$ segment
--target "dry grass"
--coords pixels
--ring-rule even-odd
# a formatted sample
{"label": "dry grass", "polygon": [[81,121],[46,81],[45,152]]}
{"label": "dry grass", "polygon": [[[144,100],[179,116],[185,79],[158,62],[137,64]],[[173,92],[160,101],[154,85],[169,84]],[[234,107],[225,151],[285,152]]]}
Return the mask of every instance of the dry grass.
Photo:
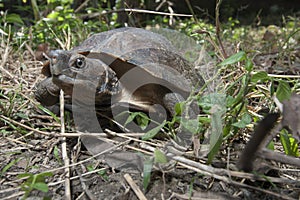
{"label": "dry grass", "polygon": [[[29,46],[24,45],[24,49],[14,50],[7,37],[3,34],[0,49],[2,57],[0,64],[0,138],[0,160],[2,173],[0,179],[0,199],[16,199],[25,194],[20,187],[25,180],[16,176],[25,172],[36,174],[44,172],[52,172],[53,176],[48,177],[46,181],[49,187],[49,193],[34,192],[30,195],[37,196],[49,196],[53,199],[64,199],[67,190],[72,199],[100,199],[118,193],[126,199],[137,198],[129,191],[129,187],[124,181],[122,172],[114,171],[93,157],[81,146],[81,142],[75,139],[81,134],[68,134],[72,129],[72,124],[66,125],[41,110],[33,96],[34,85],[44,78],[40,73],[43,63],[34,60],[34,56]],[[266,167],[261,169],[265,174],[264,176],[236,171],[235,164],[244,141],[240,138],[242,132],[238,136],[225,143],[212,165],[204,164],[206,160],[192,157],[176,156],[172,159],[177,162],[176,168],[171,172],[158,173],[153,175],[153,186],[146,192],[146,197],[189,199],[189,190],[193,191],[193,198],[207,197],[228,198],[293,199],[299,198],[300,186],[299,179],[300,170],[294,167],[278,163],[264,161]],[[115,138],[126,138],[125,142],[113,141],[125,149],[132,149],[139,152],[151,155],[155,147],[164,145],[163,141],[154,140],[147,144],[143,141],[137,139],[136,135],[114,134]],[[249,98],[262,99],[249,106],[251,113],[259,116],[258,111],[266,104],[270,104],[269,100],[263,97],[261,92],[249,94]],[[71,163],[61,163],[62,151],[68,154]],[[135,174],[131,174],[140,188],[142,184],[141,176]],[[107,182],[105,176],[96,173],[106,170],[109,178]],[[257,87],[264,91],[268,91],[268,86],[262,85]],[[59,134],[65,125],[67,130]],[[70,186],[66,184],[65,180],[70,180]],[[88,168],[92,164],[93,168],[90,172]],[[65,152],[60,146],[64,143]],[[250,130],[240,130],[248,133]],[[66,174],[65,169],[71,170]],[[164,191],[160,188],[163,183]],[[235,77],[241,75],[236,72]],[[6,167],[12,163],[10,169]],[[108,191],[102,193],[98,191]]]}

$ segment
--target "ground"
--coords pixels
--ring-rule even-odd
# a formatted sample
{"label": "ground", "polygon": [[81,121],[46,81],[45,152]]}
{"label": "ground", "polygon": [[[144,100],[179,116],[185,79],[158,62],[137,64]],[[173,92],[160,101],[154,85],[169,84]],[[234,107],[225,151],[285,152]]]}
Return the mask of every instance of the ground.
{"label": "ground", "polygon": [[[78,138],[72,134],[74,130],[71,117],[66,113],[66,125],[61,124],[60,120],[45,111],[35,99],[33,93],[35,84],[45,77],[41,74],[42,65],[41,61],[35,61],[32,49],[28,46],[23,50],[15,50],[3,40],[0,51],[2,56],[0,82],[0,155],[1,168],[0,185],[0,199],[18,199],[28,192],[28,199],[66,199],[69,190],[72,199],[138,199],[137,194],[133,192],[133,188],[124,177],[128,173],[147,199],[298,199],[300,191],[299,169],[294,166],[284,164],[259,158],[256,162],[256,173],[239,172],[235,166],[239,155],[253,130],[252,128],[243,129],[234,137],[222,144],[219,152],[211,164],[207,164],[207,158],[195,157],[190,155],[178,156],[174,167],[167,171],[163,169],[159,170],[153,170],[148,188],[143,190],[143,176],[142,172],[121,171],[110,167],[103,160],[92,157],[90,152],[83,146]],[[126,151],[133,150],[152,154],[152,152],[139,145],[145,142],[135,139],[121,146]],[[18,176],[25,173],[36,175],[44,172],[52,172],[51,176],[41,175],[35,180]],[[267,72],[270,68],[264,68],[263,64],[269,61],[266,55],[262,57],[257,65]],[[274,138],[276,152],[282,152],[282,148],[279,142],[279,138]],[[69,159],[70,166],[67,171],[64,162]],[[42,183],[47,183],[49,191],[40,191],[45,189]],[[152,140],[152,144],[164,143],[165,141]],[[65,126],[64,137],[60,134],[62,126]],[[293,68],[293,72],[297,72],[298,68]],[[123,141],[116,140],[117,144]],[[64,154],[68,155],[68,159],[65,158]]]}

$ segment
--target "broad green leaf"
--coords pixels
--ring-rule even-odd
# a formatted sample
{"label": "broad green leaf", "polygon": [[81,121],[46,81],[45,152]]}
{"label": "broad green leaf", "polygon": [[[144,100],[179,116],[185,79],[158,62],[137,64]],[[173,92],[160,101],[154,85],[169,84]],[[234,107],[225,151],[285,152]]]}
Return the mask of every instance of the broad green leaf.
{"label": "broad green leaf", "polygon": [[200,105],[204,113],[210,113],[211,109],[214,105],[221,105],[222,111],[226,111],[226,94],[215,93],[211,93],[211,94],[206,95],[200,98],[199,103],[198,101],[199,107]]}
{"label": "broad green leaf", "polygon": [[243,114],[242,118],[237,122],[236,122],[231,125],[239,128],[245,128],[246,126],[246,125],[250,124],[252,120],[250,115],[246,113],[244,114]]}
{"label": "broad green leaf", "polygon": [[175,106],[175,111],[176,115],[181,115],[182,112],[184,108],[185,104],[185,102],[179,102],[181,103],[176,103]]}
{"label": "broad green leaf", "polygon": [[39,174],[38,175],[38,176],[47,177],[53,176],[53,173],[51,172],[43,172]]}
{"label": "broad green leaf", "polygon": [[150,159],[146,159],[144,162],[143,178],[143,186],[144,190],[146,190],[150,182],[151,174],[152,167],[153,165],[153,161]]}
{"label": "broad green leaf", "polygon": [[267,72],[263,71],[259,71],[259,72],[254,73],[251,78],[251,82],[254,83],[258,82],[259,81],[263,82],[264,81],[269,79]]}
{"label": "broad green leaf", "polygon": [[223,66],[232,64],[242,61],[246,59],[246,53],[243,51],[241,51],[231,56],[220,63],[219,62],[218,66]]}
{"label": "broad green leaf", "polygon": [[148,125],[150,120],[146,114],[142,112],[138,112],[138,113],[135,118],[136,118],[137,124],[142,128],[140,129],[144,130],[146,129]]}
{"label": "broad green leaf", "polygon": [[[125,124],[124,122],[124,127],[125,127],[134,120],[136,119],[137,124],[142,128],[143,131],[147,126],[150,120],[146,114],[141,112],[130,112],[127,119],[126,120]],[[122,117],[122,115],[128,114],[128,111],[125,111],[121,113],[116,116],[116,119],[120,117]]]}
{"label": "broad green leaf", "polygon": [[155,149],[154,154],[154,161],[155,163],[159,163],[163,164],[168,162],[167,158],[164,153],[159,150],[160,149]]}
{"label": "broad green leaf", "polygon": [[19,178],[26,178],[31,177],[34,175],[30,173],[23,173],[16,176]]}
{"label": "broad green leaf", "polygon": [[197,119],[188,119],[182,118],[181,121],[181,123],[183,126],[185,128],[190,132],[193,134],[195,134],[199,132],[201,128],[201,123],[200,125],[198,117]]}
{"label": "broad green leaf", "polygon": [[282,101],[290,98],[292,91],[291,93],[291,89],[288,83],[285,81],[280,80],[279,83],[279,84],[276,91],[276,96],[281,103]]}
{"label": "broad green leaf", "polygon": [[286,154],[292,156],[299,157],[299,153],[298,144],[297,140],[292,137],[288,134],[286,130],[282,130],[280,134],[280,140],[283,146],[284,150]]}
{"label": "broad green leaf", "polygon": [[216,105],[215,111],[212,111],[211,118],[211,128],[210,145],[210,150],[208,156],[208,163],[211,163],[214,157],[219,150],[220,146],[222,142],[223,136],[222,116],[222,112],[219,111],[219,108],[216,107],[219,105]]}
{"label": "broad green leaf", "polygon": [[249,72],[251,72],[253,68],[253,64],[251,60],[249,59],[246,60],[245,69]]}
{"label": "broad green leaf", "polygon": [[25,24],[24,23],[20,16],[17,14],[11,13],[13,14],[7,14],[6,19],[5,17],[6,22],[11,23],[16,23],[21,25]]}
{"label": "broad green leaf", "polygon": [[59,15],[59,13],[54,11],[51,12],[51,13],[47,15],[47,18],[50,19],[56,19]]}
{"label": "broad green leaf", "polygon": [[156,136],[156,135],[161,129],[162,128],[165,126],[166,122],[165,120],[163,123],[156,127],[150,130],[142,136],[142,140],[147,140],[151,139]]}
{"label": "broad green leaf", "polygon": [[272,140],[267,146],[268,149],[273,150],[274,150],[274,142]]}
{"label": "broad green leaf", "polygon": [[34,184],[33,183],[33,188],[43,192],[48,192],[48,185],[45,183],[39,182]]}
{"label": "broad green leaf", "polygon": [[[129,113],[128,117],[125,123],[124,122],[124,127],[127,127],[125,126],[132,122],[135,118],[135,116],[138,114],[136,113]],[[125,111],[121,113],[117,116],[117,118],[120,114],[124,114],[128,112]]]}

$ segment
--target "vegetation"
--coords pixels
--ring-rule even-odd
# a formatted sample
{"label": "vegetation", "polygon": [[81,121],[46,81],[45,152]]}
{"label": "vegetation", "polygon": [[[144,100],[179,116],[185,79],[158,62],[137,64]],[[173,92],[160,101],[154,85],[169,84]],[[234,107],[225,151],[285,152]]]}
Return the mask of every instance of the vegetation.
{"label": "vegetation", "polygon": [[[242,148],[252,133],[256,124],[269,113],[280,112],[278,104],[274,103],[274,97],[282,103],[300,90],[299,75],[300,53],[299,47],[300,35],[300,21],[298,16],[282,16],[282,27],[273,25],[265,26],[246,25],[231,17],[224,23],[219,23],[218,8],[214,24],[195,15],[185,16],[173,16],[168,14],[173,5],[167,4],[163,13],[154,12],[150,15],[145,14],[146,1],[141,1],[139,10],[123,12],[122,1],[116,1],[115,7],[110,6],[111,1],[88,1],[86,6],[77,5],[71,0],[52,0],[42,1],[32,0],[23,10],[31,18],[25,18],[19,13],[0,11],[0,55],[0,113],[1,155],[0,198],[11,198],[35,196],[61,198],[72,189],[72,199],[78,198],[84,193],[89,196],[91,191],[109,190],[109,194],[115,194],[111,183],[122,182],[122,175],[117,180],[113,177],[120,174],[90,155],[74,137],[79,136],[67,132],[74,132],[74,126],[70,112],[61,118],[39,104],[34,98],[33,92],[35,84],[43,78],[41,74],[42,62],[37,60],[39,51],[44,51],[49,47],[53,49],[70,49],[92,34],[124,26],[153,27],[157,26],[176,30],[192,37],[201,48],[197,50],[196,55],[204,56],[202,48],[213,63],[213,68],[207,68],[212,75],[205,78],[207,83],[202,92],[177,105],[175,109],[178,115],[142,135],[139,139],[128,135],[115,134],[117,138],[130,138],[135,144],[114,141],[125,148],[151,155],[144,164],[143,178],[135,177],[139,181],[139,185],[149,197],[161,198],[161,195],[155,196],[157,187],[165,198],[170,196],[167,189],[171,189],[175,198],[179,198],[179,190],[173,191],[175,187],[168,178],[178,179],[180,183],[185,185],[184,195],[189,198],[198,193],[210,191],[222,193],[244,199],[258,197],[266,199],[282,198],[287,199],[299,198],[299,170],[293,165],[272,163],[267,170],[261,167],[255,170],[254,174],[239,172],[233,167]],[[158,148],[166,144],[165,138],[176,135],[178,122],[193,133],[199,144],[195,143],[192,149],[194,153],[185,155],[184,159],[189,159],[190,163],[180,158],[170,161],[167,155]],[[291,129],[285,128],[269,143],[268,148],[299,159],[299,149],[297,140]],[[180,115],[184,106],[190,100],[196,100],[202,112],[195,120],[187,121],[181,120]],[[144,113],[132,112],[124,125],[135,121],[145,130],[150,119]],[[184,169],[185,177],[179,177],[166,170],[165,166],[170,164],[178,170]],[[138,148],[136,144],[144,144],[145,140],[153,146],[154,150]],[[204,162],[207,169],[190,164],[196,161],[199,165]],[[158,169],[161,174],[153,173],[153,169]],[[126,22],[119,19],[125,14]],[[295,106],[295,116],[300,112]],[[65,192],[61,180],[65,180]],[[224,189],[215,189],[221,185]],[[0,1],[2,8],[5,1]],[[224,175],[224,168],[229,173]],[[71,163],[67,163],[70,156]]]}

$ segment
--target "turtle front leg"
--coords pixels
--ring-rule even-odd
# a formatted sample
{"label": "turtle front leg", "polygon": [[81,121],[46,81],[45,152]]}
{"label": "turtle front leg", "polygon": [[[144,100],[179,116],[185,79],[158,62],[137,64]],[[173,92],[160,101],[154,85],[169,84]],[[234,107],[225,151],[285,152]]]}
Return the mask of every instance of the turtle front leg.
{"label": "turtle front leg", "polygon": [[36,84],[35,89],[36,87],[35,93],[35,97],[42,105],[47,106],[51,106],[59,102],[59,91],[60,91],[59,87],[52,82],[52,78],[50,76],[42,81]]}

